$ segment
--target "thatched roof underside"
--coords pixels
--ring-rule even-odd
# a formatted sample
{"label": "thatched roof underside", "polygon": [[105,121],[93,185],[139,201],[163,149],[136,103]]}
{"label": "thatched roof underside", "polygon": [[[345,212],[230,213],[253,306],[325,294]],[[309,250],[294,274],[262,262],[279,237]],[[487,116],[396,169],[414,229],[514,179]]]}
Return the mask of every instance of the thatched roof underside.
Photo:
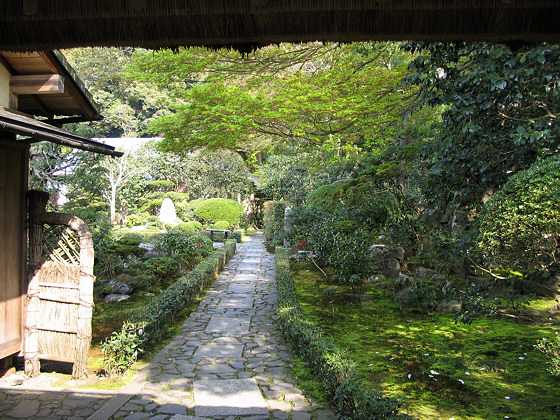
{"label": "thatched roof underside", "polygon": [[89,46],[131,46],[151,48],[200,45],[211,47],[231,47],[245,51],[257,46],[283,42],[324,41],[431,40],[539,41],[560,42],[560,1],[554,0],[308,0],[304,1],[284,0],[176,0],[15,0],[3,2],[0,6],[0,50],[26,51]]}

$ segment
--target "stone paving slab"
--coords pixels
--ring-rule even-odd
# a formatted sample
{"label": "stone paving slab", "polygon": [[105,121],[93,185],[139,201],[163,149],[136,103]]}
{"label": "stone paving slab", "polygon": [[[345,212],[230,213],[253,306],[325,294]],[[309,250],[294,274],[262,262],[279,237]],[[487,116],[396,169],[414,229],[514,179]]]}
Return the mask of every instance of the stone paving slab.
{"label": "stone paving slab", "polygon": [[233,294],[250,295],[248,294],[253,295],[255,291],[255,286],[252,284],[237,283],[233,283],[228,286],[227,292]]}
{"label": "stone paving slab", "polygon": [[268,409],[263,397],[259,390],[255,379],[236,379],[232,380],[194,381],[194,390],[195,412],[197,416],[205,417],[224,416],[268,415]]}
{"label": "stone paving slab", "polygon": [[232,335],[245,334],[249,332],[249,330],[251,319],[247,317],[240,317],[219,315],[215,315],[211,317],[211,318],[206,328],[206,333],[222,333]]}
{"label": "stone paving slab", "polygon": [[239,297],[239,295],[230,295],[229,297],[225,297],[221,299],[219,306],[222,308],[247,309],[253,308],[254,303],[254,299],[251,297]]}
{"label": "stone paving slab", "polygon": [[234,344],[220,345],[216,343],[212,342],[210,343],[199,347],[194,354],[193,358],[210,358],[214,359],[219,358],[238,358],[242,356],[244,344]]}

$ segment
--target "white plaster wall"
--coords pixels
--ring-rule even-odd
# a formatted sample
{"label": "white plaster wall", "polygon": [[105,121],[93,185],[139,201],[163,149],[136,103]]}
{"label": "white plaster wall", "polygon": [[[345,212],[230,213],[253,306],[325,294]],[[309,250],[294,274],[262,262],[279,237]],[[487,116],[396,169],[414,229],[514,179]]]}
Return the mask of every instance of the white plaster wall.
{"label": "white plaster wall", "polygon": [[10,73],[0,64],[0,106],[8,108],[10,101],[10,89],[9,91]]}

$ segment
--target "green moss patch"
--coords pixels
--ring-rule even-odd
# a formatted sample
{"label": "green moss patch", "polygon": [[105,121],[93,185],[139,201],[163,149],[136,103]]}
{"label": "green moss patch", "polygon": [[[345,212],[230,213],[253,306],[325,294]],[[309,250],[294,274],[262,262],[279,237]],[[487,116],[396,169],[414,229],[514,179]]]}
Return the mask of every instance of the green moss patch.
{"label": "green moss patch", "polygon": [[547,372],[546,358],[534,347],[540,337],[553,337],[556,327],[552,325],[526,325],[503,319],[485,319],[468,326],[453,323],[452,317],[433,313],[427,315],[403,308],[392,302],[392,291],[377,284],[368,286],[368,294],[374,298],[360,303],[353,302],[345,296],[342,288],[336,295],[324,291],[333,287],[310,263],[298,263],[291,266],[297,286],[296,293],[305,317],[315,323],[339,346],[348,350],[349,357],[356,362],[357,368],[377,390],[393,397],[404,398],[406,402],[402,411],[417,417],[429,419],[467,419],[514,418],[554,419],[560,417],[560,380]]}

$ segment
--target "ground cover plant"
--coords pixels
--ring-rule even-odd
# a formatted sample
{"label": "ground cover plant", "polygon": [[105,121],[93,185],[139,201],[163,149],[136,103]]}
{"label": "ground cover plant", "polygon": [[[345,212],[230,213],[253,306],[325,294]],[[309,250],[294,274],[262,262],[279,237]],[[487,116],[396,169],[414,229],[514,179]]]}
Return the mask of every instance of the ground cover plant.
{"label": "ground cover plant", "polygon": [[484,319],[468,325],[454,323],[451,315],[421,312],[393,303],[391,290],[376,284],[366,286],[368,299],[359,304],[345,298],[343,286],[337,285],[338,293],[330,293],[334,285],[309,262],[300,262],[291,265],[297,286],[296,293],[305,317],[322,328],[326,336],[331,337],[337,345],[348,350],[348,355],[374,388],[390,396],[406,399],[402,411],[423,419],[488,419],[497,418],[556,419],[560,414],[558,378],[548,372],[547,359],[536,347],[541,337],[554,338],[552,322],[546,319],[527,324],[510,319]]}

